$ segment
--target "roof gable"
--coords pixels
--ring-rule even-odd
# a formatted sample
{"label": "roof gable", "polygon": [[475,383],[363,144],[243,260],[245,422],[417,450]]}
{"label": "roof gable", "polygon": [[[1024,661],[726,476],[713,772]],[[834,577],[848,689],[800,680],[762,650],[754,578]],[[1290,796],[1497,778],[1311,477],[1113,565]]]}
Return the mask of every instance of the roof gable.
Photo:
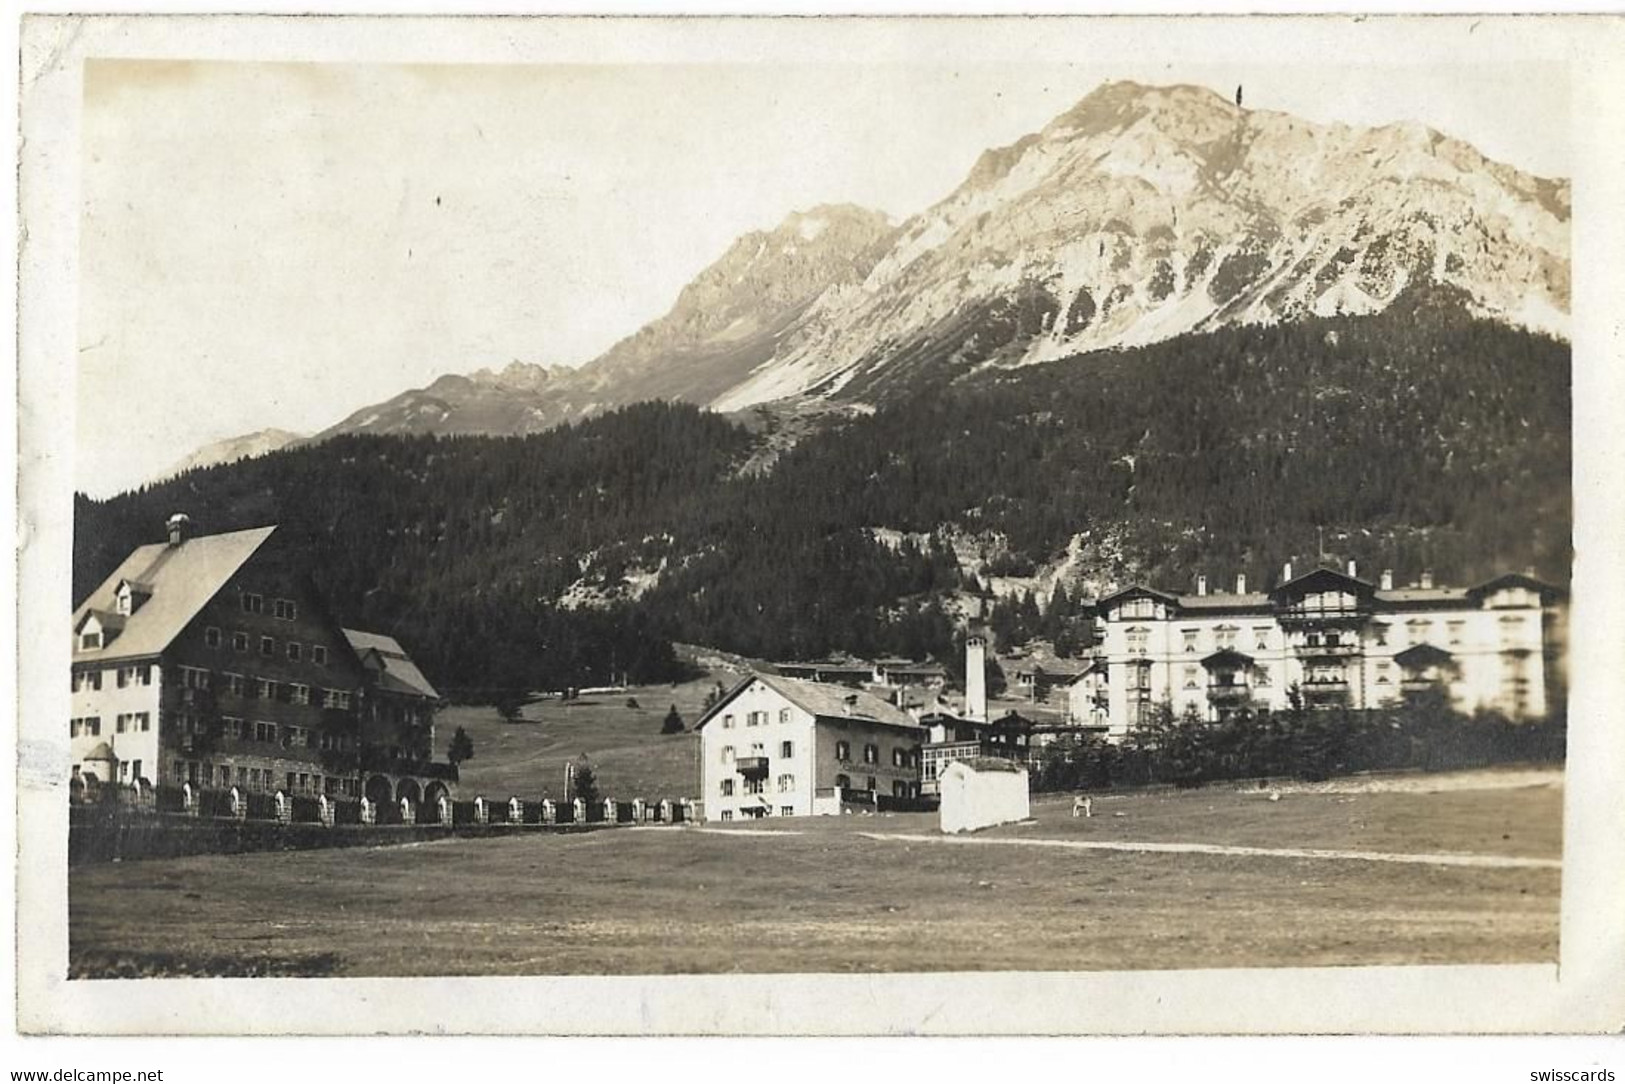
{"label": "roof gable", "polygon": [[1314,591],[1335,590],[1349,592],[1361,598],[1369,598],[1376,590],[1376,586],[1369,582],[1333,569],[1322,566],[1280,585],[1271,593],[1271,597],[1277,600],[1295,599]]}
{"label": "roof gable", "polygon": [[124,631],[106,647],[74,651],[74,661],[95,660],[102,661],[155,655],[163,651],[269,538],[276,529],[275,525],[222,534],[192,538],[177,546],[161,542],[139,547],[73,612],[73,629],[81,628],[86,617],[94,611],[105,624],[105,615],[116,612],[119,587],[126,580],[150,587],[150,597],[133,614],[122,616]]}
{"label": "roof gable", "polygon": [[[695,726],[695,730],[701,729],[754,683],[760,682],[797,707],[817,718],[850,719],[918,730],[918,725],[907,713],[874,695],[845,687],[753,672],[726,692]],[[853,710],[847,709],[849,700]]]}
{"label": "roof gable", "polygon": [[438,700],[441,696],[400,644],[391,636],[345,628],[340,632],[364,664],[379,673],[379,688],[389,691]]}

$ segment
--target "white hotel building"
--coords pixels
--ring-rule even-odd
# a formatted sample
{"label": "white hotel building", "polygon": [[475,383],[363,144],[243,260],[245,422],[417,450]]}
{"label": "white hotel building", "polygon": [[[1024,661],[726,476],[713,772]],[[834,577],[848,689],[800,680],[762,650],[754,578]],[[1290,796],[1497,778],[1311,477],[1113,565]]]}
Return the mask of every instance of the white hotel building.
{"label": "white hotel building", "polygon": [[1208,592],[1204,577],[1193,595],[1178,595],[1139,585],[1101,599],[1096,607],[1102,639],[1095,664],[1069,687],[1072,721],[1121,738],[1161,703],[1215,721],[1242,707],[1261,712],[1286,708],[1294,685],[1307,706],[1379,707],[1426,688],[1440,688],[1458,711],[1495,710],[1517,720],[1542,717],[1549,706],[1547,662],[1562,639],[1559,590],[1525,575],[1504,575],[1470,588],[1435,587],[1427,575],[1418,586],[1395,589],[1388,572],[1375,584],[1358,578],[1351,562],[1347,573],[1321,568],[1293,579],[1289,565],[1280,586],[1266,593],[1249,593],[1241,577],[1233,593]]}

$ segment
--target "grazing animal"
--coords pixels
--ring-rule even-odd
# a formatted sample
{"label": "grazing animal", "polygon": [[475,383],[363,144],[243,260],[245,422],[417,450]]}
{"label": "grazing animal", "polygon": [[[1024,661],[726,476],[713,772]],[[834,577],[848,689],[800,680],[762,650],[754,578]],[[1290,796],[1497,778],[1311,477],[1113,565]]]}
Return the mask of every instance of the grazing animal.
{"label": "grazing animal", "polygon": [[1080,795],[1075,797],[1072,809],[1072,816],[1075,818],[1082,816],[1086,818],[1092,818],[1092,798]]}

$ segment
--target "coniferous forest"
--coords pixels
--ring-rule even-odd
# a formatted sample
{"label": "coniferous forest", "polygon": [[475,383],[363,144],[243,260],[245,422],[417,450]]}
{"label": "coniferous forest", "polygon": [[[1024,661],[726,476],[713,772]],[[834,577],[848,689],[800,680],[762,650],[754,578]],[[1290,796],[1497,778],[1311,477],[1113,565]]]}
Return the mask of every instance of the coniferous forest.
{"label": "coniferous forest", "polygon": [[[761,470],[744,470],[761,439],[742,426],[687,405],[644,403],[529,438],[343,437],[195,472],[107,500],[75,499],[74,600],[82,599],[135,545],[158,540],[170,512],[186,511],[199,534],[277,523],[308,545],[313,576],[343,623],[394,631],[443,688],[467,693],[679,678],[674,639],[772,659],[845,651],[953,658],[956,597],[985,592],[984,576],[1026,573],[1057,560],[1080,533],[1091,576],[1185,588],[1199,572],[1223,582],[1243,571],[1256,588],[1274,583],[1284,559],[1312,565],[1320,547],[1338,559],[1461,583],[1529,565],[1549,581],[1567,583],[1570,554],[1570,365],[1568,345],[1444,308],[1226,330],[1024,368],[972,372],[945,386],[894,395],[873,413],[830,423]],[[1065,634],[1080,591],[1063,588],[1060,611],[1046,621],[1047,598],[1006,602],[992,617],[1016,634]]]}

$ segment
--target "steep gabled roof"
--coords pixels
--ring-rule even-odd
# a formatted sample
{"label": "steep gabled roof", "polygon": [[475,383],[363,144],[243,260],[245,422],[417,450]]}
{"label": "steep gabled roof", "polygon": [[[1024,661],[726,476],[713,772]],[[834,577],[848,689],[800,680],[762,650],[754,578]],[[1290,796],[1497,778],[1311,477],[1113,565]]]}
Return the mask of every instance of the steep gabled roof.
{"label": "steep gabled roof", "polygon": [[919,726],[909,715],[893,705],[871,694],[844,687],[754,672],[747,676],[724,694],[693,728],[699,730],[715,717],[743,691],[756,681],[760,681],[803,710],[816,717],[832,719],[853,719],[918,730]]}
{"label": "steep gabled roof", "polygon": [[1438,665],[1454,662],[1450,652],[1435,645],[1422,643],[1398,652],[1393,659],[1402,666],[1408,667]]}
{"label": "steep gabled roof", "polygon": [[400,644],[391,636],[347,628],[341,630],[352,648],[366,665],[370,658],[376,658],[380,689],[438,700],[440,695]]}
{"label": "steep gabled roof", "polygon": [[1322,566],[1277,586],[1270,594],[1270,598],[1278,600],[1295,597],[1311,590],[1329,588],[1348,591],[1362,598],[1369,598],[1377,591],[1376,585],[1340,571]]}
{"label": "steep gabled roof", "polygon": [[161,542],[137,548],[74,612],[72,626],[76,631],[91,612],[114,614],[119,583],[128,580],[148,585],[152,594],[132,615],[122,615],[123,633],[103,648],[81,650],[74,644],[73,662],[102,662],[155,656],[165,650],[209,601],[262,546],[277,528],[269,526],[189,539],[176,546]]}
{"label": "steep gabled roof", "polygon": [[1199,660],[1202,666],[1210,669],[1217,666],[1236,667],[1242,667],[1251,666],[1254,661],[1253,657],[1232,648],[1223,648]]}
{"label": "steep gabled roof", "polygon": [[1523,573],[1504,573],[1468,589],[1467,594],[1476,600],[1498,589],[1505,587],[1522,587],[1539,593],[1543,601],[1548,601],[1562,596],[1565,592],[1560,588]]}
{"label": "steep gabled roof", "polygon": [[1150,597],[1172,605],[1177,605],[1179,600],[1176,596],[1142,584],[1134,584],[1099,599],[1097,606],[1102,613],[1117,603],[1136,597]]}

